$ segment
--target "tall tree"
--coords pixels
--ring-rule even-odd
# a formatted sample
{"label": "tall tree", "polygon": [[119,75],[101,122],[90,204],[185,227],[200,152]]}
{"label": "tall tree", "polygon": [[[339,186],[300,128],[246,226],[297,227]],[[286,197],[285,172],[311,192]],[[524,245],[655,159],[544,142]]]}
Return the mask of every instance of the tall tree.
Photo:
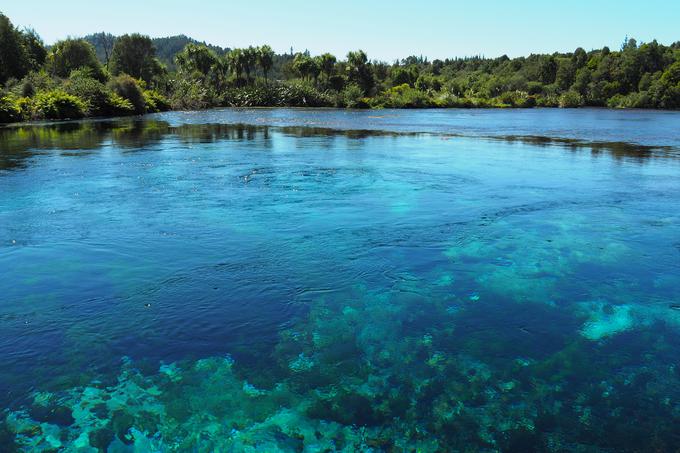
{"label": "tall tree", "polygon": [[258,53],[254,47],[251,46],[243,50],[243,68],[246,74],[247,83],[251,83],[251,75],[255,68],[257,63]]}
{"label": "tall tree", "polygon": [[244,71],[244,54],[242,49],[236,48],[231,51],[228,55],[229,66],[232,70],[236,78],[237,83],[240,83],[241,78]]}
{"label": "tall tree", "polygon": [[312,58],[306,53],[297,53],[293,61],[293,68],[299,75],[305,79],[316,78],[320,72],[320,68],[316,60]]}
{"label": "tall tree", "polygon": [[102,80],[106,78],[102,68],[96,56],[94,47],[89,43],[80,39],[67,39],[56,43],[50,50],[47,59],[47,64],[51,73],[59,77],[68,77],[73,70],[85,68],[91,71],[93,77]]}
{"label": "tall tree", "polygon": [[89,39],[94,45],[98,55],[104,62],[106,68],[110,70],[110,61],[116,39],[111,33],[100,32],[90,36]]}
{"label": "tall tree", "polygon": [[28,72],[29,66],[29,58],[24,43],[22,34],[17,30],[6,16],[0,14],[0,84],[6,83],[9,78],[21,78]]}
{"label": "tall tree", "polygon": [[266,81],[268,81],[268,74],[272,67],[275,54],[271,47],[267,45],[264,45],[258,48],[257,55],[257,59],[258,63],[262,70]]}
{"label": "tall tree", "polygon": [[361,88],[365,95],[369,95],[375,84],[375,80],[371,71],[367,55],[363,50],[349,52],[347,56],[347,64],[348,78],[355,83]]}
{"label": "tall tree", "polygon": [[323,73],[328,81],[333,74],[334,70],[337,60],[335,56],[329,53],[325,53],[317,57],[318,64],[322,73]]}
{"label": "tall tree", "polygon": [[204,45],[190,43],[177,55],[175,60],[178,68],[182,71],[187,72],[192,72],[197,71],[203,75],[207,76],[220,59],[218,57],[211,49]]}
{"label": "tall tree", "polygon": [[112,74],[117,75],[123,73],[127,74],[135,78],[150,82],[158,75],[163,72],[160,63],[156,58],[156,50],[150,37],[137,34],[123,35],[116,40],[112,52],[110,62],[110,67]]}

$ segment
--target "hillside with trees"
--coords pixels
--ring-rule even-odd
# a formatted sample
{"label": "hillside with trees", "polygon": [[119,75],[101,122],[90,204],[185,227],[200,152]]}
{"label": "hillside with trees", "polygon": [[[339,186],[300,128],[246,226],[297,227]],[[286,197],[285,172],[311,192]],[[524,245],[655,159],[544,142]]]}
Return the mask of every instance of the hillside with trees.
{"label": "hillside with trees", "polygon": [[342,59],[330,54],[312,56],[309,52],[277,54],[268,46],[227,49],[198,42],[185,36],[153,39],[140,33],[116,37],[106,33],[90,35],[82,39],[71,38],[46,46],[35,31],[17,29],[6,16],[0,14],[0,123],[30,120],[133,115],[172,109],[199,109],[228,106],[329,106],[347,108],[466,108],[594,107],[680,109],[680,42],[664,45],[657,42],[640,43],[627,38],[618,51],[605,48],[587,51],[581,48],[569,53],[537,54],[512,59],[505,56],[494,58],[475,57],[434,60],[412,56],[390,63],[372,60],[361,50],[350,52]]}

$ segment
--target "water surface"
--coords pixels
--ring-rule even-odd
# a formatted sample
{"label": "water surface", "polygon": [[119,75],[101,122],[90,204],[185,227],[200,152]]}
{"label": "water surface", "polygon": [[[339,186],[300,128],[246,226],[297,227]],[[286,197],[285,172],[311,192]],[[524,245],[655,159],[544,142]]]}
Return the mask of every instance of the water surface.
{"label": "water surface", "polygon": [[677,424],[680,420],[680,204],[679,113],[592,110],[355,112],[331,110],[257,109],[164,114],[135,119],[0,128],[0,401],[3,407],[0,442],[5,449],[92,451],[580,451],[667,451],[680,444]]}

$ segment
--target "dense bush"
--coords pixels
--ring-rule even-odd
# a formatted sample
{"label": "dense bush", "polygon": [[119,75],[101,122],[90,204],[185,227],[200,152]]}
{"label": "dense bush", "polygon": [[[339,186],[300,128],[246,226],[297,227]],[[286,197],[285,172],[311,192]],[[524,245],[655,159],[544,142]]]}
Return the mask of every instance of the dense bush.
{"label": "dense bush", "polygon": [[203,84],[197,83],[190,78],[181,77],[173,80],[171,89],[172,94],[169,100],[172,109],[179,110],[198,110],[221,104],[221,101],[217,100],[215,92],[209,87]]}
{"label": "dense bush", "polygon": [[21,109],[19,105],[16,101],[9,97],[0,95],[0,123],[9,123],[19,121],[22,119],[22,114]]}
{"label": "dense bush", "polygon": [[136,114],[142,114],[146,112],[146,98],[142,88],[137,80],[126,74],[121,74],[111,79],[107,86],[112,92],[131,103]]}
{"label": "dense bush", "polygon": [[370,108],[368,101],[370,100],[364,96],[364,92],[362,88],[355,84],[348,84],[339,94],[335,106],[356,109]]}
{"label": "dense bush", "polygon": [[575,108],[583,106],[584,100],[582,96],[577,92],[573,91],[569,91],[559,96],[559,107],[564,108]]}
{"label": "dense bush", "polygon": [[135,113],[135,109],[131,102],[109,89],[102,83],[90,76],[90,72],[86,70],[79,70],[73,72],[68,80],[64,82],[64,91],[77,97],[86,104],[86,116],[123,116]]}
{"label": "dense bush", "polygon": [[422,108],[434,106],[434,102],[428,94],[405,83],[401,85],[391,88],[382,95],[377,96],[372,101],[371,105],[376,106],[390,108]]}
{"label": "dense bush", "polygon": [[332,106],[333,102],[328,94],[317,89],[312,83],[301,81],[296,81],[278,85],[278,92],[282,105],[303,107],[307,106],[312,107],[317,107]]}
{"label": "dense bush", "polygon": [[172,109],[169,100],[164,96],[158,92],[154,90],[145,90],[143,93],[145,101],[145,107],[147,112],[152,113],[161,112],[166,111]]}
{"label": "dense bush", "polygon": [[524,91],[514,91],[503,93],[498,99],[503,106],[513,107],[518,108],[531,108],[536,106],[536,97],[531,95]]}
{"label": "dense bush", "polygon": [[59,80],[56,80],[48,74],[45,70],[41,70],[41,71],[29,73],[19,84],[21,91],[19,95],[25,97],[30,97],[35,95],[35,93],[42,91],[49,91],[58,88],[59,84]]}
{"label": "dense bush", "polygon": [[300,81],[288,83],[279,83],[264,85],[258,85],[240,88],[234,88],[226,91],[223,96],[223,104],[229,106],[247,107],[264,106],[316,107],[329,106],[334,105],[333,99],[326,93],[318,90],[309,82]]}
{"label": "dense bush", "polygon": [[54,90],[46,92],[40,92],[30,101],[30,116],[34,119],[79,119],[85,116],[87,109],[87,105],[77,97],[62,90]]}

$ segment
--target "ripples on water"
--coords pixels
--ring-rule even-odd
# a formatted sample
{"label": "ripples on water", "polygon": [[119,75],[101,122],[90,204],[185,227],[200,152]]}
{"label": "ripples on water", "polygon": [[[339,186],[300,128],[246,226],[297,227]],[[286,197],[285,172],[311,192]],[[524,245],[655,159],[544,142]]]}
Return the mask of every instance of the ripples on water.
{"label": "ripples on water", "polygon": [[677,138],[665,128],[680,125],[680,115],[656,112],[564,111],[502,112],[357,112],[283,109],[174,113],[138,120],[105,121],[0,129],[0,401],[6,409],[0,421],[0,450],[137,451],[669,451],[680,445],[679,343],[680,339],[680,170]]}

